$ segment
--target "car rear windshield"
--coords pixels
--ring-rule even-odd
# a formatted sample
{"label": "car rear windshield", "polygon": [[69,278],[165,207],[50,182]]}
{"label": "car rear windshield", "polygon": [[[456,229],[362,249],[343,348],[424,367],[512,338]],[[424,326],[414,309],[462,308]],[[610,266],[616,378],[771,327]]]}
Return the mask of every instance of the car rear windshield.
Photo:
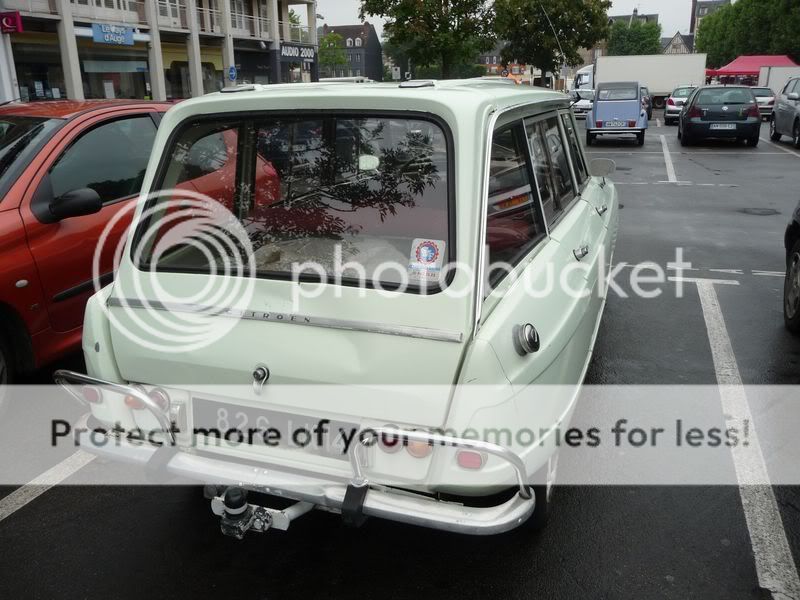
{"label": "car rear windshield", "polygon": [[[287,278],[295,274],[298,265],[309,264],[312,279],[333,277],[348,285],[403,284],[413,289],[432,283],[445,284],[439,280],[446,257],[451,256],[449,142],[444,127],[432,118],[381,115],[349,116],[316,113],[257,117],[224,122],[203,120],[183,126],[168,149],[156,190],[185,190],[205,196],[229,210],[249,237],[257,276]],[[190,242],[175,244],[167,250],[156,250],[157,242],[165,236],[154,216],[152,224],[143,219],[136,236],[142,242],[140,267],[168,271],[217,272],[217,263],[228,258],[199,250]]]}
{"label": "car rear windshield", "polygon": [[695,88],[687,87],[678,88],[673,91],[672,96],[674,98],[687,98],[692,92]]}
{"label": "car rear windshield", "polygon": [[0,120],[0,202],[39,150],[51,137],[56,130],[63,124],[63,120],[31,117],[1,115]]}
{"label": "car rear windshield", "polygon": [[616,87],[614,88],[599,88],[597,94],[597,99],[600,101],[610,101],[633,100],[637,100],[639,96],[639,90],[635,87]]}
{"label": "car rear windshield", "polygon": [[720,88],[718,89],[706,89],[699,92],[696,100],[696,104],[703,105],[727,105],[750,104],[754,102],[754,98],[752,93],[749,89],[743,88]]}
{"label": "car rear windshield", "polygon": [[767,88],[752,88],[753,93],[756,98],[769,97],[775,96],[771,89]]}

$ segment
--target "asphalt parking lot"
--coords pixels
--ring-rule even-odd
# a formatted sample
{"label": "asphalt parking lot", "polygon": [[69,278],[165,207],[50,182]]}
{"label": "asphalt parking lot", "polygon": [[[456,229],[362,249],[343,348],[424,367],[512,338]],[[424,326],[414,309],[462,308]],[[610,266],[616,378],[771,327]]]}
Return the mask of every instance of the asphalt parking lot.
{"label": "asphalt parking lot", "polygon": [[[496,598],[701,598],[705,599],[788,598],[786,590],[768,586],[756,568],[781,552],[748,517],[738,487],[562,487],[557,490],[555,513],[547,530],[537,536],[523,530],[489,538],[470,538],[372,520],[359,530],[346,529],[335,516],[314,512],[293,524],[290,531],[248,536],[242,543],[224,537],[197,488],[130,487],[108,488],[59,486],[27,501],[3,504],[15,490],[0,490],[0,536],[5,552],[0,553],[0,598],[169,598],[218,595],[240,599],[385,597]],[[740,377],[744,384],[795,384],[800,382],[800,342],[783,329],[781,306],[784,266],[783,231],[800,196],[796,178],[800,157],[787,143],[769,143],[766,123],[757,149],[720,142],[681,148],[674,127],[664,127],[657,112],[643,148],[632,140],[600,138],[590,150],[590,158],[612,158],[617,164],[616,182],[623,205],[616,262],[668,264],[680,246],[692,268],[687,277],[724,281],[715,288]],[[715,384],[720,378],[698,290],[689,286],[684,298],[609,298],[587,380],[588,384]],[[800,555],[800,490],[774,487],[779,530],[785,531],[790,561],[796,566]],[[24,439],[26,428],[11,416],[0,426],[6,449]],[[47,381],[49,373],[40,373],[33,381]]]}

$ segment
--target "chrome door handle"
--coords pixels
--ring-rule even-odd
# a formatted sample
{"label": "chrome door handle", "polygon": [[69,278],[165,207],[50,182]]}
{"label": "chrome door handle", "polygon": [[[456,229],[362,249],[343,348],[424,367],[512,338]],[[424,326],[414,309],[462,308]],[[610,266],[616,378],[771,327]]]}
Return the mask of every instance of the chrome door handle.
{"label": "chrome door handle", "polygon": [[573,250],[573,253],[576,259],[576,260],[580,261],[584,258],[589,254],[589,245],[585,245],[577,249]]}
{"label": "chrome door handle", "polygon": [[607,205],[604,205],[596,209],[598,214],[598,215],[603,216],[609,209]]}

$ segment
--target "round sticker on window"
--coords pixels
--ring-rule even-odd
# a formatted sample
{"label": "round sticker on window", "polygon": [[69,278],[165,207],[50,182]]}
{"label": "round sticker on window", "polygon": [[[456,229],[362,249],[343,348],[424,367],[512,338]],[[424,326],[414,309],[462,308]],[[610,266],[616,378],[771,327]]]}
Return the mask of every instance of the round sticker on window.
{"label": "round sticker on window", "polygon": [[410,260],[408,271],[411,280],[423,280],[438,281],[442,268],[446,242],[438,240],[415,239],[412,244]]}

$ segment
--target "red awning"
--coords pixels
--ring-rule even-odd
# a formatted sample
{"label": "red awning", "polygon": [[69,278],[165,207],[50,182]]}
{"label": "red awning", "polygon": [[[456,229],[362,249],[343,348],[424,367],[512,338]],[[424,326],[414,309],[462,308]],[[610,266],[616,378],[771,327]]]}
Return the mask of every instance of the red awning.
{"label": "red awning", "polygon": [[762,67],[788,67],[798,66],[792,59],[785,55],[757,55],[753,56],[741,56],[730,63],[716,70],[708,69],[707,76],[758,76]]}

